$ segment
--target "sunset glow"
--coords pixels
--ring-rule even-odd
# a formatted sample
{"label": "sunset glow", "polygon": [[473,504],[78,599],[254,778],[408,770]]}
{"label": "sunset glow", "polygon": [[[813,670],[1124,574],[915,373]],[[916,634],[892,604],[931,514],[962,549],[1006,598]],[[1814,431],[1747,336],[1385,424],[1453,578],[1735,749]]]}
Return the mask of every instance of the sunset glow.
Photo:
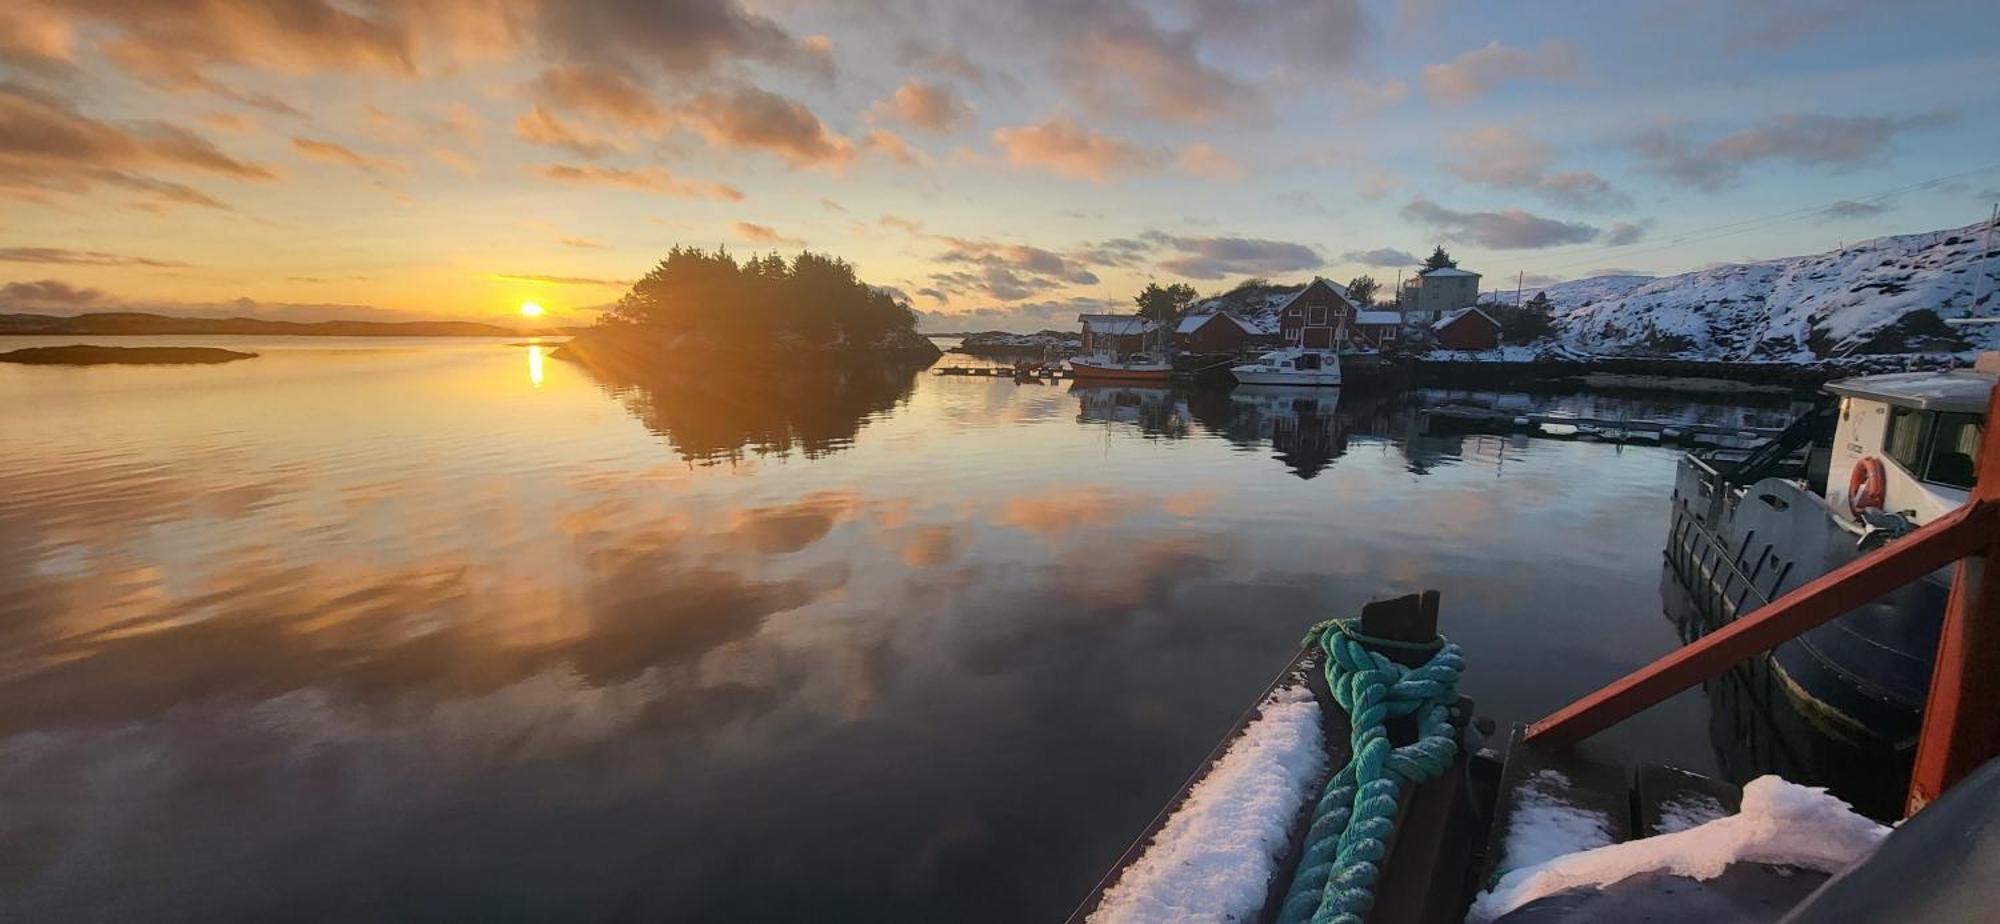
{"label": "sunset glow", "polygon": [[538,303],[531,301],[521,303],[519,310],[520,314],[529,318],[537,318],[543,315],[545,310],[543,306]]}

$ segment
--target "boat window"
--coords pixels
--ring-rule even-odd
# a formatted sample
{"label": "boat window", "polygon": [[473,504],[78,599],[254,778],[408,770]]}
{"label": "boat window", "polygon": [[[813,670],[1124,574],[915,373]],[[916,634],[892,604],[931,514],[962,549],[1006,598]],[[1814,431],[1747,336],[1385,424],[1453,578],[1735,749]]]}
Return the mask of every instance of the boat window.
{"label": "boat window", "polygon": [[1936,415],[1937,420],[1932,441],[1933,448],[1924,480],[1933,483],[1956,487],[1969,488],[1973,485],[1975,474],[1975,461],[1982,436],[1982,420],[1979,414],[1941,413]]}
{"label": "boat window", "polygon": [[1303,370],[1315,370],[1319,368],[1319,356],[1316,354],[1303,354],[1297,358],[1296,364],[1296,368]]}
{"label": "boat window", "polygon": [[1925,437],[1931,415],[1919,409],[1896,406],[1891,406],[1884,447],[1885,453],[1914,475],[1923,472]]}

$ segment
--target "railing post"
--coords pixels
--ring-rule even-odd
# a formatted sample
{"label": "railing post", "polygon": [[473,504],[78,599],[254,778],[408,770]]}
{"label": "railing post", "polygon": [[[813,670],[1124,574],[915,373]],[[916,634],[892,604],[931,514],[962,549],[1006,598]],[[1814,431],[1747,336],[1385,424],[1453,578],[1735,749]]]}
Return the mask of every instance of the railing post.
{"label": "railing post", "polygon": [[[1989,517],[1976,552],[1960,560],[1947,603],[1906,803],[1906,813],[1914,814],[1963,777],[2000,753],[2000,573],[1989,574],[2000,555],[2000,530]],[[1994,388],[1989,403],[1976,470],[1978,477],[1967,504],[1988,506],[2000,505],[2000,432],[2000,387]]]}

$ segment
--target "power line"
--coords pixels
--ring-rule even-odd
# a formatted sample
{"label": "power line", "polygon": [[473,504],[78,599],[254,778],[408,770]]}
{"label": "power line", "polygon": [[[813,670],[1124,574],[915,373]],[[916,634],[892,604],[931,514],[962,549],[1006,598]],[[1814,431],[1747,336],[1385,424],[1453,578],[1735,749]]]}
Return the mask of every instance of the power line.
{"label": "power line", "polygon": [[[1763,216],[1757,216],[1676,235],[1670,242],[1656,247],[1634,249],[1616,246],[1600,248],[1580,258],[1542,267],[1542,271],[1546,273],[1599,261],[1605,255],[1615,253],[1626,256],[1636,256],[1670,251],[1694,243],[1716,239],[1789,222],[1824,213],[1829,206],[1821,204]],[[1879,201],[1955,179],[1959,179],[1999,169],[2000,161],[1973,169],[1932,178],[1859,198],[1853,201],[1866,203]]]}

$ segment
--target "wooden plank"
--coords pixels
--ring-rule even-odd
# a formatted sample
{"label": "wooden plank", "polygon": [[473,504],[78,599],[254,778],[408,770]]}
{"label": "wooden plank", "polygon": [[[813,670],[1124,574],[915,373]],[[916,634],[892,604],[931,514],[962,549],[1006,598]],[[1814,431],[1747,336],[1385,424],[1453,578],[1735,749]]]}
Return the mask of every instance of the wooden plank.
{"label": "wooden plank", "polygon": [[1684,829],[1690,820],[1706,820],[1739,811],[1742,789],[1729,783],[1679,768],[1648,764],[1639,767],[1636,773],[1635,793],[1638,837],[1647,837]]}
{"label": "wooden plank", "polygon": [[[1960,562],[1950,591],[1928,693],[1906,804],[1906,813],[1914,814],[1963,777],[2000,753],[2000,579],[1987,573],[2000,556],[2000,528],[1989,522],[1978,532],[1978,554]],[[1990,392],[1986,422],[1975,470],[1979,474],[1966,507],[2000,505],[2000,418],[2000,386]]]}
{"label": "wooden plank", "polygon": [[1672,696],[1725,672],[1731,667],[1979,549],[1989,543],[1996,506],[1988,502],[1973,502],[1954,510],[1894,542],[1858,558],[1803,585],[1770,604],[1664,656],[1529,726],[1525,741],[1554,749],[1578,742]]}
{"label": "wooden plank", "polygon": [[1579,748],[1556,751],[1540,747],[1525,739],[1525,727],[1516,724],[1511,735],[1484,854],[1483,866],[1479,880],[1482,887],[1492,884],[1503,873],[1525,861],[1545,858],[1508,858],[1508,835],[1516,812],[1524,802],[1565,805],[1600,816],[1612,844],[1631,839],[1634,831],[1631,786],[1627,770],[1620,764],[1591,755]]}

